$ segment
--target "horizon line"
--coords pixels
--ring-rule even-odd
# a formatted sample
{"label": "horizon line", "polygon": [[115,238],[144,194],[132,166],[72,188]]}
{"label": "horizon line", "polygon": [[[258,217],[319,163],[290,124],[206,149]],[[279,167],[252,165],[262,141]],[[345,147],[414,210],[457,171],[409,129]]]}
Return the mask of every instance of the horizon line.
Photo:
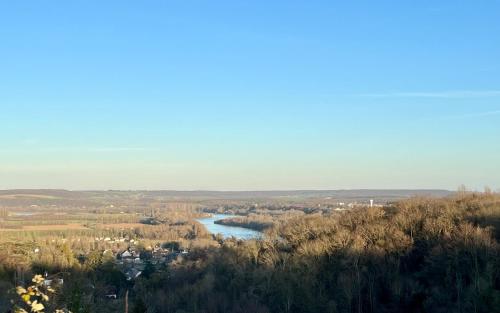
{"label": "horizon line", "polygon": [[241,189],[235,190],[213,189],[75,189],[53,188],[9,188],[5,189],[0,189],[0,191],[58,191],[81,192],[110,192],[114,191],[125,192],[155,192],[159,191],[170,192],[301,192],[341,191],[418,191],[442,191],[455,192],[455,190],[443,188],[351,188],[329,189],[256,189]]}

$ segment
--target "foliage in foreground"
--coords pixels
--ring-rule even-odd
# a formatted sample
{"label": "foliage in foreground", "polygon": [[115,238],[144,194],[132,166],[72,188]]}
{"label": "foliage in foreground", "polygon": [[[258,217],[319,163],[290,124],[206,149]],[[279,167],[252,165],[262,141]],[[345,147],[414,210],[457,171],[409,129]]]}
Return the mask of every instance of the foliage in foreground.
{"label": "foliage in foreground", "polygon": [[[28,313],[26,312],[45,313],[46,305],[49,301],[49,293],[54,293],[55,290],[45,284],[45,280],[42,275],[35,275],[32,280],[32,284],[26,288],[19,286],[16,289],[16,293],[19,295],[20,299],[16,305],[15,303],[13,309],[14,313]],[[71,312],[59,309],[56,309],[52,312],[57,313],[71,313]]]}

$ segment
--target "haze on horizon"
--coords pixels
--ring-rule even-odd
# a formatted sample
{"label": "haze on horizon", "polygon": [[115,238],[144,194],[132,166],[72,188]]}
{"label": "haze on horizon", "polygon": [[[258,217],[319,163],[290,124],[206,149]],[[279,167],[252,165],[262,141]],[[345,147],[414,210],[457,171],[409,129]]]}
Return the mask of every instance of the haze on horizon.
{"label": "haze on horizon", "polygon": [[453,190],[462,183],[473,189],[500,188],[500,78],[499,1],[457,3],[453,1],[406,3],[398,1],[376,1],[361,5],[342,1],[250,1],[152,1],[148,2],[94,1],[77,2],[0,2],[0,189],[26,188],[103,189],[252,190],[391,188],[437,188]]}

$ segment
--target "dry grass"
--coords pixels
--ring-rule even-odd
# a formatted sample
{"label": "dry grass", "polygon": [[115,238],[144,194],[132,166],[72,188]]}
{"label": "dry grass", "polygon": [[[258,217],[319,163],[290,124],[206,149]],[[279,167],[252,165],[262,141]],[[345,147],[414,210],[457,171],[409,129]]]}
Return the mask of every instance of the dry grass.
{"label": "dry grass", "polygon": [[105,224],[97,224],[96,227],[102,229],[130,229],[140,227],[149,226],[144,224],[138,223],[107,223]]}

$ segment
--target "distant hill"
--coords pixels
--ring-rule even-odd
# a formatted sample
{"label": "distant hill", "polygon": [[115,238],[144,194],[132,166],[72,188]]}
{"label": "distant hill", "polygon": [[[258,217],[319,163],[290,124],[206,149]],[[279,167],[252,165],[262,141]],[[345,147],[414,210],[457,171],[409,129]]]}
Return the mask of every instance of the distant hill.
{"label": "distant hill", "polygon": [[29,197],[36,196],[46,196],[58,198],[69,198],[84,197],[86,196],[84,192],[72,191],[65,190],[61,189],[13,189],[11,190],[0,190],[0,199],[2,195],[3,196]]}
{"label": "distant hill", "polygon": [[159,191],[142,191],[142,193],[149,196],[172,197],[203,198],[238,199],[265,198],[320,198],[327,197],[347,199],[400,199],[415,196],[423,196],[440,197],[452,195],[454,193],[448,190],[432,189],[398,189],[394,190],[386,189],[352,189],[350,190],[313,190],[259,191],[171,191],[167,190]]}
{"label": "distant hill", "polygon": [[368,199],[373,199],[377,201],[392,201],[407,198],[414,196],[445,197],[453,194],[453,192],[448,190],[434,189],[362,189],[340,190],[293,190],[259,191],[202,191],[151,190],[125,191],[116,190],[100,191],[74,191],[54,189],[18,189],[14,190],[0,190],[0,205],[7,202],[11,205],[13,201],[22,204],[30,203],[35,201],[50,202],[87,202],[94,203],[112,199],[143,198],[156,198],[164,200],[186,200],[190,199],[194,200],[213,199],[241,200],[252,199],[271,199],[330,198],[345,201],[364,201]]}

